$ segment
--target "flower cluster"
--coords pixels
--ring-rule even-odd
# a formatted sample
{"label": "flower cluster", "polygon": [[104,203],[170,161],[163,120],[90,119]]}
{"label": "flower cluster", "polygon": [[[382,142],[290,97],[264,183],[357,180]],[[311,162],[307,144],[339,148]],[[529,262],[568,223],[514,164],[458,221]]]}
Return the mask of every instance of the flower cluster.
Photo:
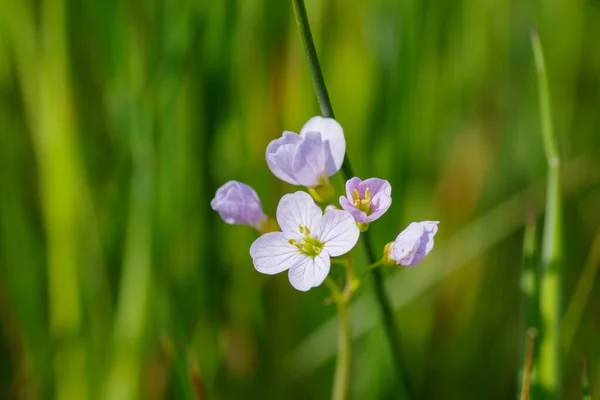
{"label": "flower cluster", "polygon": [[[279,202],[276,213],[276,222],[264,213],[258,195],[250,186],[236,181],[229,181],[218,189],[211,205],[226,223],[247,225],[256,229],[261,235],[250,247],[250,253],[256,270],[265,274],[276,274],[287,270],[290,282],[294,288],[304,292],[322,284],[329,272],[331,264],[330,258],[344,255],[356,245],[361,232],[367,231],[370,224],[382,216],[389,208],[392,202],[390,182],[377,178],[361,179],[354,177],[346,181],[346,195],[339,198],[341,210],[330,204],[322,211],[315,201],[323,203],[334,194],[329,178],[339,171],[344,160],[346,144],[342,127],[334,119],[317,116],[310,119],[302,128],[299,134],[287,131],[267,146],[265,157],[270,170],[276,177],[292,185],[305,186],[310,194],[300,191],[284,195]],[[385,246],[382,264],[412,266],[420,262],[433,248],[433,238],[437,231],[437,221],[426,221],[410,224],[396,239]]]}

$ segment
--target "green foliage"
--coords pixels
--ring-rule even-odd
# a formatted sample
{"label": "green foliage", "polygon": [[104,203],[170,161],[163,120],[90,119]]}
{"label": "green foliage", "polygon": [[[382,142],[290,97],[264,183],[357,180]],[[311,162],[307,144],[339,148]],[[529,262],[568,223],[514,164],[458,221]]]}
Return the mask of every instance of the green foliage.
{"label": "green foliage", "polygon": [[[282,193],[296,190],[271,176],[264,159],[265,146],[284,130],[298,131],[304,122],[319,111],[290,2],[158,0],[131,2],[66,0],[0,1],[0,366],[0,398],[144,398],[236,398],[285,399],[325,398],[330,394],[336,347],[335,308],[322,302],[329,292],[323,286],[301,294],[290,287],[286,275],[267,277],[254,271],[247,249],[256,236],[249,228],[225,225],[208,205],[218,186],[232,178],[254,186],[271,216]],[[306,6],[329,94],[347,138],[348,155],[361,178],[377,176],[392,182],[394,203],[388,213],[369,227],[370,239],[379,250],[413,220],[441,220],[433,254],[416,268],[385,267],[385,283],[401,332],[401,346],[415,391],[422,398],[467,399],[506,399],[517,395],[522,340],[520,283],[524,223],[531,206],[544,213],[547,166],[540,131],[536,79],[529,38],[530,27],[537,26],[543,42],[557,144],[561,151],[563,268],[562,276],[565,304],[573,297],[600,219],[600,51],[600,8],[595,1],[549,2],[413,1],[348,2],[308,0]],[[399,389],[370,285],[362,284],[349,308],[354,343],[350,393],[352,398],[397,398]],[[581,359],[588,358],[589,393],[600,393],[600,290],[592,283],[570,328],[571,344],[563,352],[563,398],[581,397]],[[366,266],[364,249],[353,255],[359,271]],[[342,275],[341,266],[332,266],[333,277]]]}

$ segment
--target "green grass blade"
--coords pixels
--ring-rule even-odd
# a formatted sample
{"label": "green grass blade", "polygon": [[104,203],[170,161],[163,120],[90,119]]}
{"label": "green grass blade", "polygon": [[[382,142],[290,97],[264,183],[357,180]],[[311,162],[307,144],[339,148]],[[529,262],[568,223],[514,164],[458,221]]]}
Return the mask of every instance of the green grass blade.
{"label": "green grass blade", "polygon": [[559,398],[561,391],[561,369],[560,334],[562,271],[562,262],[563,254],[561,237],[562,233],[560,184],[560,160],[552,120],[546,68],[541,44],[538,34],[533,30],[531,37],[538,81],[539,101],[542,134],[548,167],[548,173],[546,208],[541,261],[542,265],[539,300],[542,325],[541,330],[540,355],[538,362],[535,368],[539,374],[539,383],[546,396],[550,398]]}
{"label": "green grass blade", "polygon": [[585,267],[578,281],[576,289],[572,299],[563,318],[561,331],[563,347],[567,352],[570,348],[576,333],[581,323],[583,314],[588,301],[589,296],[592,291],[597,276],[598,268],[600,265],[600,229],[598,229],[589,254]]}
{"label": "green grass blade", "polygon": [[[534,340],[531,338],[531,332],[539,330],[539,305],[538,301],[539,287],[539,277],[538,273],[539,267],[536,243],[536,216],[534,212],[530,212],[525,228],[524,239],[524,250],[523,269],[521,277],[521,284],[523,308],[523,320],[522,325],[524,341],[521,347],[522,352],[521,363],[521,369],[519,375],[519,387],[523,388],[526,382],[531,376],[531,371],[528,371],[529,361],[533,361],[532,357],[536,357],[537,353],[533,347]],[[527,393],[529,392],[530,380],[527,384]],[[529,346],[530,341],[532,346],[530,350]],[[523,390],[521,397],[523,399]]]}

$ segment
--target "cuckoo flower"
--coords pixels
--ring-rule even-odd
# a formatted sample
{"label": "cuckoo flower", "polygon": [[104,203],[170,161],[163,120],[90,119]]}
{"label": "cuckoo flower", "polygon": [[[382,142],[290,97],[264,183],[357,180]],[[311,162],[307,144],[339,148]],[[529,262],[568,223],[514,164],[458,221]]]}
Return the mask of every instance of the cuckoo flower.
{"label": "cuckoo flower", "polygon": [[329,176],[333,175],[340,169],[344,159],[346,145],[343,130],[339,123],[334,119],[315,116],[308,121],[302,128],[299,135],[289,131],[284,131],[282,137],[270,142],[266,150],[266,160],[271,171],[280,179],[290,184],[311,187],[319,187],[327,184]]}
{"label": "cuckoo flower", "polygon": [[293,287],[301,291],[306,291],[321,284],[328,275],[330,268],[330,257],[340,256],[351,250],[357,242],[359,235],[359,231],[352,216],[343,210],[334,210],[323,213],[308,194],[304,192],[295,193],[284,195],[278,205],[276,217],[282,231],[267,233],[258,238],[250,247],[250,253],[256,270],[265,274],[276,274],[289,269],[288,277]]}
{"label": "cuckoo flower", "polygon": [[394,242],[389,243],[385,246],[383,263],[387,265],[399,264],[407,266],[413,266],[419,263],[432,249],[434,245],[434,240],[433,238],[437,231],[437,227],[438,221],[425,221],[421,222],[413,222],[403,231],[398,235]]}
{"label": "cuckoo flower", "polygon": [[392,201],[391,194],[391,186],[388,181],[376,178],[370,178],[363,181],[356,177],[349,179],[346,183],[346,197],[341,196],[339,200],[342,208],[350,213],[359,224],[367,224],[377,219],[386,212],[391,205]]}
{"label": "cuckoo flower", "polygon": [[251,187],[243,183],[235,181],[229,181],[218,189],[211,203],[212,208],[219,213],[224,222],[231,224],[239,224],[248,225],[260,230],[269,218],[263,212],[261,204],[257,194]]}

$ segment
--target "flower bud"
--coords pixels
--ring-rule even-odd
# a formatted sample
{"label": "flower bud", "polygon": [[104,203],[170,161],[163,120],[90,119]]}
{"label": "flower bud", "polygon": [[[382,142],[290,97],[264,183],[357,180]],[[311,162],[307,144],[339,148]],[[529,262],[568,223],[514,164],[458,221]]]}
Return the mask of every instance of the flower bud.
{"label": "flower bud", "polygon": [[211,207],[218,212],[223,221],[229,224],[236,224],[249,225],[260,231],[265,228],[269,218],[264,214],[260,200],[254,189],[247,185],[236,181],[229,181],[218,189],[211,203]]}

